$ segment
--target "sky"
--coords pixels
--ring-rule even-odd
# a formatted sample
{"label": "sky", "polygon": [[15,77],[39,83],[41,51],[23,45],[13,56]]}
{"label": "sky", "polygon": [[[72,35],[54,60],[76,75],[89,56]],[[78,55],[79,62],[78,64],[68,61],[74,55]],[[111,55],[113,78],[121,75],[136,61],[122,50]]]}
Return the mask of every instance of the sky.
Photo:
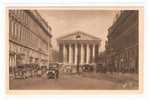
{"label": "sky", "polygon": [[107,39],[108,29],[112,24],[114,20],[114,17],[116,13],[116,11],[108,10],[38,10],[38,11],[40,14],[46,21],[52,29],[51,33],[52,35],[52,45],[55,50],[58,50],[58,47],[56,39],[62,36],[69,34],[78,30],[82,31],[86,33],[97,37],[101,39],[102,40],[101,44],[100,51],[104,51],[105,49],[105,42]]}

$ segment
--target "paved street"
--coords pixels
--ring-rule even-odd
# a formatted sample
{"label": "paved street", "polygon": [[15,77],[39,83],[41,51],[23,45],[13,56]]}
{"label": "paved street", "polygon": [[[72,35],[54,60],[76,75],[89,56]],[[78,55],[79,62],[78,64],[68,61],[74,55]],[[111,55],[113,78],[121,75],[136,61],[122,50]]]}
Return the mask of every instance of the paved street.
{"label": "paved street", "polygon": [[[107,79],[106,80],[102,74],[100,77],[100,74],[88,74],[84,73],[86,74],[76,75],[61,75],[59,79],[49,79],[49,80],[45,78],[37,78],[24,80],[18,79],[14,80],[10,80],[10,89],[19,89],[24,90],[28,89],[39,90],[56,90],[61,89],[61,90],[65,89],[66,90],[75,89],[79,90],[86,89],[86,90],[91,89],[97,90],[99,89],[103,90],[103,89],[107,90],[105,89],[129,89],[131,88],[126,86],[129,84],[127,84],[122,82],[116,81],[112,79],[111,80],[107,77],[106,77]],[[135,89],[137,88],[137,84],[136,86],[134,81],[134,84],[133,84],[132,80],[130,83],[132,83],[129,85],[133,85],[136,87],[131,86],[133,87],[131,89]]]}

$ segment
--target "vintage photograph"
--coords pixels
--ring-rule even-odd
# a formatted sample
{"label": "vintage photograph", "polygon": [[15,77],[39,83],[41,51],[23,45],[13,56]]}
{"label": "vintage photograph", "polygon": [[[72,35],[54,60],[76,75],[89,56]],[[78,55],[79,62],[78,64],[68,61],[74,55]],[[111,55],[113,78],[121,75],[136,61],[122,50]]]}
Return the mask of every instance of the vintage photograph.
{"label": "vintage photograph", "polygon": [[42,9],[38,8],[33,9],[27,8],[8,8],[7,10],[8,22],[7,20],[8,32],[8,63],[9,63],[7,67],[8,71],[8,89],[11,90],[139,90],[140,74],[139,73],[141,72],[139,63],[140,59],[139,34],[145,34],[140,32],[139,31],[140,24],[139,23],[140,17],[139,9],[120,9],[118,6],[118,9],[94,9],[90,8],[86,9],[60,9],[52,9],[46,8]]}

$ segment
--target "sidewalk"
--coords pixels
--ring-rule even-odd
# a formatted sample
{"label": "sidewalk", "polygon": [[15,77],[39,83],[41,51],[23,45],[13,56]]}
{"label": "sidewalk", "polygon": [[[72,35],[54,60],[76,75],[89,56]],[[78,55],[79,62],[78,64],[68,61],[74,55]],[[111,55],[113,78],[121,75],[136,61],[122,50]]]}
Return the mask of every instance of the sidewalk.
{"label": "sidewalk", "polygon": [[139,83],[138,78],[138,74],[126,73],[82,73],[81,75],[84,77],[97,78],[95,79],[103,80],[101,79],[111,81],[117,83],[115,84],[120,84],[115,86],[119,87],[117,88],[124,89],[138,89],[138,81]]}

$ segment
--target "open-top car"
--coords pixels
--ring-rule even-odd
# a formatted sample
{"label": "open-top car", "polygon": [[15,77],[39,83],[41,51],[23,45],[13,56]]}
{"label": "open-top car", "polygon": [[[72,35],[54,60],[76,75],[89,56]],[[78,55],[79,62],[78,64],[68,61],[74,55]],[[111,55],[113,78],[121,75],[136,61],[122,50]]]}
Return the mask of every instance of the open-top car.
{"label": "open-top car", "polygon": [[51,65],[50,63],[47,69],[47,75],[48,79],[58,79],[59,75],[59,64],[55,63],[52,63]]}
{"label": "open-top car", "polygon": [[83,72],[92,72],[94,70],[93,65],[87,64],[83,64],[85,65],[81,65],[83,66],[81,67]]}
{"label": "open-top car", "polygon": [[26,75],[26,70],[24,65],[18,65],[15,69],[14,74],[16,79],[26,79],[27,78]]}

